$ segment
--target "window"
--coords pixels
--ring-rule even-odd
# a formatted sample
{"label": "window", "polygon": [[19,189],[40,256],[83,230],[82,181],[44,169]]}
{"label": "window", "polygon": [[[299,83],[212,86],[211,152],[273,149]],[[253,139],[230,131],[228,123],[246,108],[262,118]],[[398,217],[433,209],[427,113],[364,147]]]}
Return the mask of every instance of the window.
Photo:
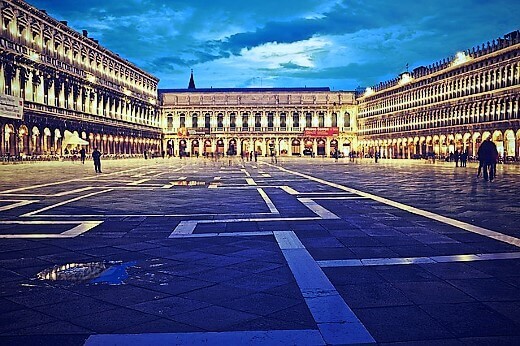
{"label": "window", "polygon": [[299,120],[299,114],[297,113],[293,113],[293,127],[297,127],[296,128],[300,127]]}
{"label": "window", "polygon": [[347,112],[345,112],[344,117],[344,127],[351,127],[350,114]]}
{"label": "window", "polygon": [[306,117],[306,127],[312,127],[312,115],[311,113],[307,113],[305,119]]}
{"label": "window", "polygon": [[210,114],[206,114],[205,117],[205,128],[210,129],[211,125],[211,118]]}

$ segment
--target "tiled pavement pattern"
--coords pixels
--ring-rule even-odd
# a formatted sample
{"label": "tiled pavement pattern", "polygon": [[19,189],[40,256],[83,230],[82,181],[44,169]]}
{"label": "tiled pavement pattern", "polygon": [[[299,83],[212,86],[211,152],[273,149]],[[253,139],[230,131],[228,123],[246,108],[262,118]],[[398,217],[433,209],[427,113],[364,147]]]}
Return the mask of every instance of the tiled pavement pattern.
{"label": "tiled pavement pattern", "polygon": [[[65,162],[0,166],[0,344],[30,345],[181,344],[298,344],[326,344],[495,345],[520,343],[520,267],[518,166],[500,166],[498,179],[491,183],[476,179],[474,167],[456,168],[447,163],[428,164],[408,161],[352,162],[323,159],[279,159],[278,163],[227,160],[178,159],[103,161],[103,174],[95,175],[91,166]],[[116,282],[38,280],[37,274],[46,269],[72,263],[110,264],[101,276],[118,273]]]}

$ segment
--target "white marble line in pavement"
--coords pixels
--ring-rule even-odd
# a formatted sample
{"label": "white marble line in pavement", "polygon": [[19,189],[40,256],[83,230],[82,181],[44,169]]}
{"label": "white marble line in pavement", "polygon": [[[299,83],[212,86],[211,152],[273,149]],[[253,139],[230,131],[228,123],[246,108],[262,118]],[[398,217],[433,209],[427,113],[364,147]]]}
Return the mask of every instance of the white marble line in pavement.
{"label": "white marble line in pavement", "polygon": [[259,236],[264,236],[273,235],[273,231],[253,231],[249,232],[233,232],[211,233],[188,234],[177,234],[174,236],[168,238],[198,238],[221,237],[236,237]]}
{"label": "white marble line in pavement", "polygon": [[9,204],[4,206],[0,206],[0,212],[16,208],[24,206],[32,203],[39,202],[39,200],[0,200],[0,202],[17,202],[15,203]]}
{"label": "white marble line in pavement", "polygon": [[325,260],[317,261],[318,265],[323,268],[348,267],[373,266],[403,265],[420,264],[448,263],[461,262],[483,261],[494,260],[516,259],[520,259],[520,252],[510,252],[508,253],[498,253],[476,254],[450,255],[441,256],[421,257],[393,258],[379,258],[359,259],[337,260]]}
{"label": "white marble line in pavement", "polygon": [[82,199],[94,196],[100,194],[112,191],[112,189],[107,189],[101,191],[95,192],[85,195],[74,198],[58,203],[39,209],[25,214],[21,215],[21,217],[33,216],[44,211],[55,208],[59,206],[63,205]]}
{"label": "white marble line in pavement", "polygon": [[494,231],[477,226],[469,224],[465,222],[449,218],[435,213],[420,209],[398,202],[393,201],[386,198],[371,194],[318,178],[302,173],[294,171],[282,167],[271,165],[283,171],[296,175],[345,191],[359,195],[396,208],[446,224],[477,234],[513,245],[519,247],[520,247],[520,239],[515,237],[510,236]]}
{"label": "white marble line in pavement", "polygon": [[34,221],[0,221],[0,224],[13,224],[46,225],[78,224],[78,225],[67,231],[61,233],[53,234],[38,233],[30,234],[0,234],[0,239],[34,239],[57,238],[72,238],[82,234],[103,223],[103,221]]}
{"label": "white marble line in pavement", "polygon": [[342,298],[293,231],[275,231],[273,233],[302,293],[305,301],[317,325],[324,340],[328,344],[346,344],[375,343],[375,340]]}
{"label": "white marble line in pavement", "polygon": [[281,186],[281,189],[287,193],[291,195],[295,195],[299,194],[299,192],[288,186]]}
{"label": "white marble line in pavement", "polygon": [[324,219],[341,219],[337,215],[331,212],[314,201],[310,198],[298,198],[299,201],[306,207],[319,216]]}
{"label": "white marble line in pavement", "polygon": [[127,184],[127,185],[132,186],[138,185],[148,181],[152,179],[146,178],[145,179],[141,179]]}
{"label": "white marble line in pavement", "polygon": [[246,331],[224,332],[203,332],[181,333],[162,333],[140,334],[101,334],[91,335],[85,342],[84,346],[99,346],[110,345],[117,346],[140,345],[169,346],[172,345],[254,345],[260,346],[271,345],[278,345],[282,346],[291,345],[300,345],[304,346],[313,345],[326,345],[320,334],[317,330],[270,330],[268,331]]}
{"label": "white marble line in pavement", "polygon": [[279,214],[279,212],[274,204],[262,188],[257,188],[257,190],[265,202],[269,209],[271,213],[275,214]]}
{"label": "white marble line in pavement", "polygon": [[[236,213],[226,214],[206,214],[208,213],[200,214],[144,214],[141,213],[137,214],[45,214],[44,217],[47,218],[108,218],[112,217],[116,218],[135,217],[176,217],[180,218],[195,217],[213,217],[234,216],[238,215]],[[258,216],[266,215],[267,216],[272,215],[272,213],[266,213],[256,213],[246,214],[249,216],[255,215]],[[25,217],[42,217],[37,215],[22,215]]]}
{"label": "white marble line in pavement", "polygon": [[322,220],[322,217],[291,217],[289,218],[247,218],[225,219],[199,220],[181,221],[171,233],[168,238],[174,238],[180,235],[192,234],[195,229],[197,224],[220,223],[243,222],[263,222],[276,221],[280,222],[289,221],[307,221]]}
{"label": "white marble line in pavement", "polygon": [[257,185],[257,183],[253,180],[255,179],[250,178],[246,178],[246,181],[248,185]]}
{"label": "white marble line in pavement", "polygon": [[[85,177],[75,179],[71,179],[60,181],[41,184],[34,185],[23,187],[2,191],[0,191],[0,195],[2,194],[6,194],[21,191],[33,189],[43,187],[51,186],[60,185],[72,182],[88,180],[93,179],[97,179],[100,177],[96,174],[95,176]],[[142,169],[147,167],[137,167],[139,168],[134,168],[122,171],[113,172],[113,173],[104,174],[103,177],[114,175],[122,174],[131,171]]]}

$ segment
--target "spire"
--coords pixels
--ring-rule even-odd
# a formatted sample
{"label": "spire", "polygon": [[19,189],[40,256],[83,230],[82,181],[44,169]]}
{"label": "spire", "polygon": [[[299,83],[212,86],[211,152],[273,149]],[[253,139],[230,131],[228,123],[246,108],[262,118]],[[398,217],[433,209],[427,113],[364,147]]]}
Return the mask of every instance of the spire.
{"label": "spire", "polygon": [[189,82],[188,89],[196,89],[193,75],[193,68],[191,71],[190,81]]}

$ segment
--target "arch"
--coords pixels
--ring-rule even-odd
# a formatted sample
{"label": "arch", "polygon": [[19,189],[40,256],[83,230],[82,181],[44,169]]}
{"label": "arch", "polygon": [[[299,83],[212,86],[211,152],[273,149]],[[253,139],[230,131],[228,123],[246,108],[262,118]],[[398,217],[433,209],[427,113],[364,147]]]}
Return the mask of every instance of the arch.
{"label": "arch", "polygon": [[228,149],[226,154],[229,156],[233,156],[237,155],[237,147],[238,143],[236,138],[233,138],[228,141]]}
{"label": "arch", "polygon": [[516,140],[514,131],[511,129],[509,129],[505,131],[504,136],[504,157],[508,158],[509,157],[514,158],[512,159],[516,158],[517,154],[516,152],[517,150]]}
{"label": "arch", "polygon": [[30,153],[30,147],[29,140],[30,136],[29,135],[29,131],[26,125],[21,125],[19,128],[18,133],[19,141],[18,145],[19,145],[18,153],[23,156],[29,155]]}
{"label": "arch", "polygon": [[300,139],[296,138],[295,138],[291,140],[291,149],[292,155],[301,156],[301,143]]}
{"label": "arch", "polygon": [[254,149],[255,153],[259,155],[263,155],[264,152],[262,146],[263,148],[263,139],[259,138],[254,140]]}
{"label": "arch", "polygon": [[15,129],[13,125],[11,124],[5,124],[4,129],[4,138],[3,138],[5,145],[4,154],[6,154],[10,156],[12,156],[16,155],[16,144]]}
{"label": "arch", "polygon": [[199,155],[199,149],[200,143],[198,139],[193,139],[191,142],[191,146],[190,155],[193,156],[198,157]]}
{"label": "arch", "polygon": [[279,140],[279,155],[288,155],[290,151],[289,140],[285,138],[283,138]]}

